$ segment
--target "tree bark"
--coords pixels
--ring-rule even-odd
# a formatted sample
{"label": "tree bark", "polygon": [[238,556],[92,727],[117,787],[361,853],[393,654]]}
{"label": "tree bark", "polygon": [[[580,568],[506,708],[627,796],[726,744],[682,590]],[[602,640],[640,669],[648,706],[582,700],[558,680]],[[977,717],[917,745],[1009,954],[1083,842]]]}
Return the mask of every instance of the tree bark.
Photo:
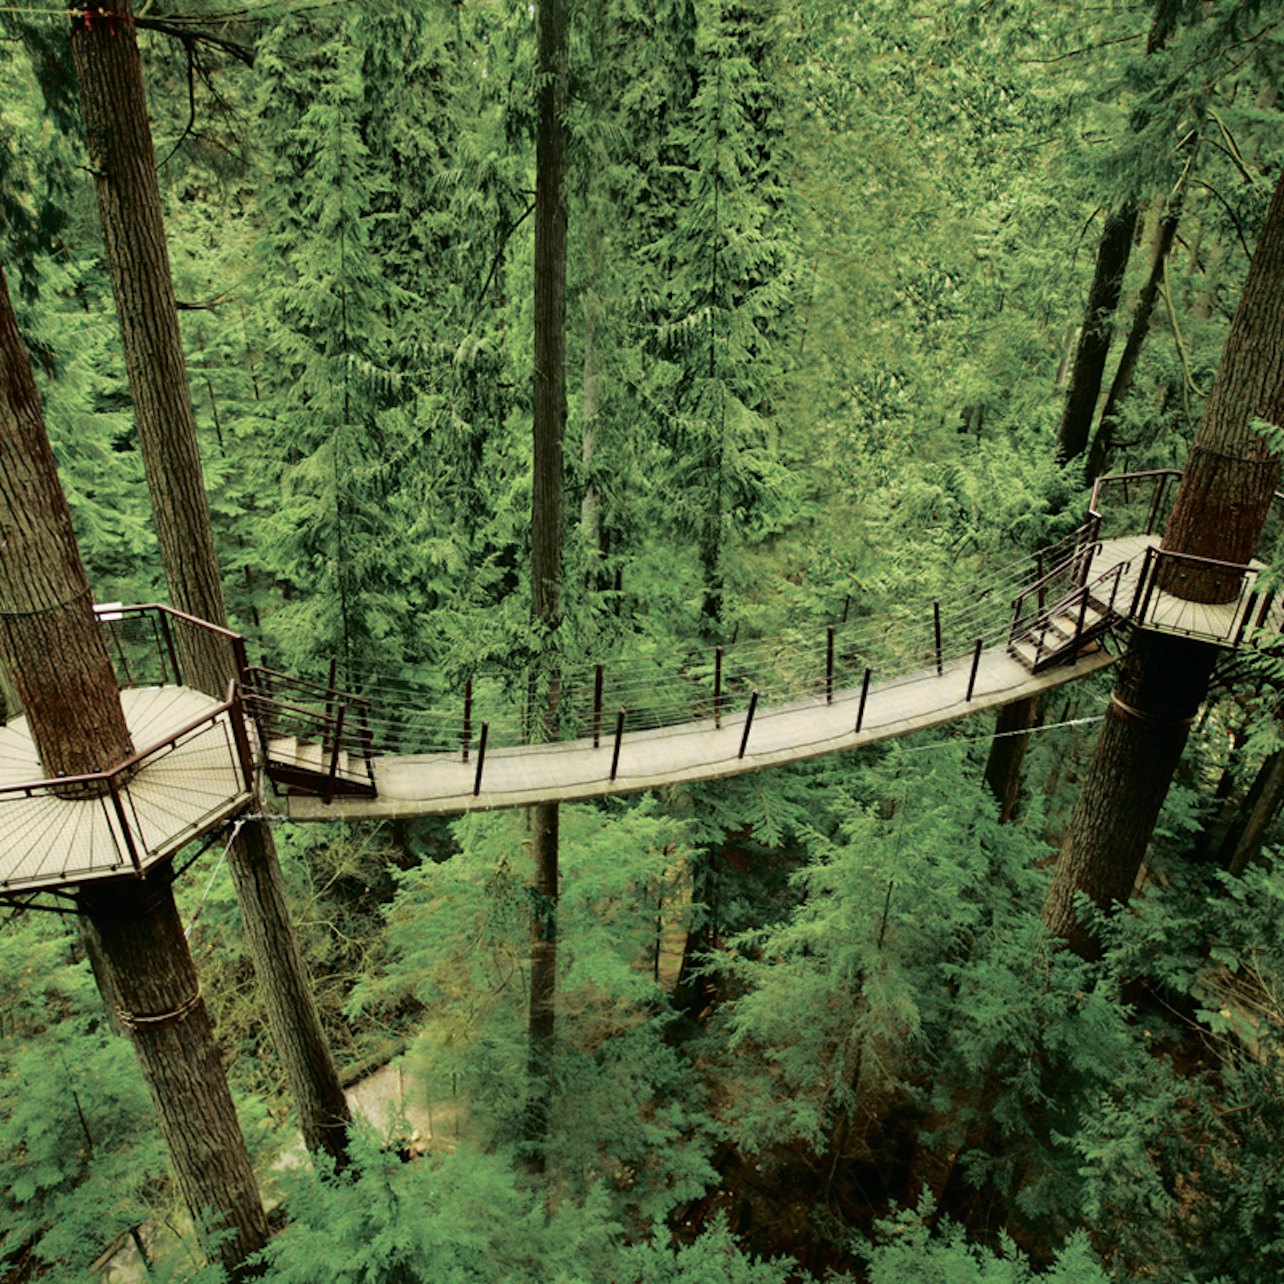
{"label": "tree bark", "polygon": [[[1210,644],[1137,629],[1121,668],[1094,759],[1072,815],[1043,911],[1045,923],[1083,955],[1093,954],[1097,943],[1077,915],[1073,898],[1083,891],[1102,909],[1128,899],[1192,720],[1206,694],[1218,650]],[[1162,544],[1165,549],[1243,564],[1252,556],[1274,492],[1280,463],[1256,422],[1284,425],[1284,176],[1276,187]],[[1204,591],[1196,582],[1172,582],[1171,591]]]}
{"label": "tree bark", "polygon": [[[88,883],[81,888],[80,905],[99,939],[113,979],[119,1018],[129,1029],[171,1155],[181,1192],[211,1257],[237,1278],[245,1258],[263,1247],[269,1235],[257,1185],[172,892],[169,864],[144,880],[127,879]],[[214,1241],[219,1232],[231,1232],[225,1239]]]}
{"label": "tree bark", "polygon": [[1130,198],[1107,215],[1098,249],[1094,274],[1078,342],[1065,404],[1058,432],[1058,460],[1063,463],[1077,457],[1087,447],[1112,334],[1113,317],[1118,305],[1136,226],[1138,208],[1135,199]]}
{"label": "tree bark", "polygon": [[[546,662],[541,666],[549,692],[535,720],[542,738],[554,736],[559,677],[554,638],[560,620],[563,508],[563,444],[565,421],[566,124],[569,13],[564,0],[540,0],[537,17],[537,106],[534,301],[532,560],[532,619],[542,626]],[[532,809],[532,847],[534,862],[528,1061],[529,1095],[525,1130],[535,1168],[542,1167],[555,1060],[558,872],[558,805],[541,804]]]}
{"label": "tree bark", "polygon": [[[250,1161],[199,992],[195,970],[171,894],[169,865],[151,869],[146,881],[130,877],[93,881],[80,888],[80,907],[91,921],[89,934],[101,949],[95,968],[103,997],[130,1031],[188,1207],[202,1231],[224,1226],[232,1235],[210,1252],[235,1277],[242,1261],[266,1243],[267,1228]],[[30,367],[16,330],[4,277],[0,272],[0,544],[0,614],[4,655],[23,691],[29,724],[37,746],[56,745],[74,763],[113,765],[111,755],[128,756],[130,744],[114,675],[93,614],[86,580],[36,397]],[[42,724],[47,714],[55,724],[53,733]],[[65,674],[60,692],[52,687]]]}
{"label": "tree bark", "polygon": [[1089,455],[1087,478],[1090,483],[1108,470],[1114,443],[1114,435],[1121,407],[1131,392],[1140,355],[1149,331],[1151,319],[1163,279],[1166,263],[1175,238],[1184,199],[1189,164],[1164,207],[1155,237],[1148,277],[1139,294],[1128,336],[1107,397]]}
{"label": "tree bark", "polygon": [[[160,550],[171,600],[180,610],[225,627],[226,614],[173,289],[145,93],[129,0],[120,0],[111,18],[73,10],[71,40],[106,252]],[[314,1154],[320,1146],[339,1166],[346,1162],[346,1126],[351,1119],[325,1038],[288,911],[283,881],[271,832],[253,821],[234,838],[229,854],[254,965],[267,1005],[273,1037],[302,1117],[302,1131]],[[237,663],[225,641],[204,630],[183,628],[176,631],[185,683],[221,697]]]}
{"label": "tree bark", "polygon": [[1019,797],[1021,781],[1021,769],[1028,744],[1028,733],[1037,719],[1038,695],[1004,705],[996,716],[995,737],[992,741],[985,771],[985,779],[999,806],[999,822],[1004,825],[1013,819]]}
{"label": "tree bark", "polygon": [[103,633],[93,614],[90,587],[77,550],[68,507],[59,482],[26,349],[19,334],[4,274],[0,269],[0,550],[0,660],[12,674],[46,777],[77,776],[111,768],[126,760],[133,751]]}
{"label": "tree bark", "polygon": [[1277,752],[1268,757],[1261,767],[1245,805],[1250,808],[1240,827],[1233,829],[1227,836],[1226,847],[1230,848],[1226,866],[1229,873],[1240,878],[1260,854],[1267,828],[1277,813],[1284,796],[1284,752]]}

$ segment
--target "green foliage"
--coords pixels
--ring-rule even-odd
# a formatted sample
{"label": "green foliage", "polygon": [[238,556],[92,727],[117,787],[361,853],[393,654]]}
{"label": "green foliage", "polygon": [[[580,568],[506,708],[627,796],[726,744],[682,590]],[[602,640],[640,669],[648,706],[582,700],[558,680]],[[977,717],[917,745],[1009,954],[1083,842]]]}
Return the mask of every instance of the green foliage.
{"label": "green foliage", "polygon": [[40,1269],[55,1268],[70,1274],[86,1270],[107,1244],[142,1223],[155,1209],[166,1170],[163,1146],[131,1046],[111,1032],[86,961],[72,962],[78,951],[67,921],[34,916],[0,933],[0,1157],[0,1261],[13,1263],[28,1257]]}
{"label": "green foliage", "polygon": [[1031,1284],[1036,1280],[1054,1281],[1058,1284],[1106,1284],[1115,1277],[1101,1264],[1082,1235],[1073,1236],[1056,1254],[1053,1264],[1046,1271],[1036,1271],[1008,1239],[1001,1242],[998,1252],[969,1241],[963,1228],[949,1223],[930,1229],[930,1205],[915,1211],[907,1210],[879,1225],[877,1241],[872,1245],[856,1243],[855,1250],[867,1259],[867,1278],[870,1284]]}

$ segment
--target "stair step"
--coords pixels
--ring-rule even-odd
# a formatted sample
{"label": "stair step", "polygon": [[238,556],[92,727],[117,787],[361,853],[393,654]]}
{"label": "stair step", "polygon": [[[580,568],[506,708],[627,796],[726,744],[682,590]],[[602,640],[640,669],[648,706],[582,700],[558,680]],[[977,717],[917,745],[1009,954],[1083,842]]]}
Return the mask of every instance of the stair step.
{"label": "stair step", "polygon": [[1046,662],[1048,655],[1046,648],[1036,657],[1036,645],[1028,639],[1021,639],[1010,643],[1010,649],[1013,655],[1028,669],[1033,673],[1038,665]]}
{"label": "stair step", "polygon": [[[1050,621],[1050,632],[1066,642],[1073,641],[1079,628],[1079,615],[1076,607],[1075,614],[1063,613],[1053,616]],[[1090,604],[1083,614],[1083,623],[1082,632],[1087,635],[1105,619],[1105,614]],[[1053,646],[1057,645],[1054,637]]]}
{"label": "stair step", "polygon": [[[268,750],[268,761],[322,777],[328,776],[330,768],[330,756],[319,743],[307,741],[301,743],[296,737],[283,737],[270,742]],[[337,755],[336,777],[344,777],[349,773],[350,757],[346,750],[341,749]]]}

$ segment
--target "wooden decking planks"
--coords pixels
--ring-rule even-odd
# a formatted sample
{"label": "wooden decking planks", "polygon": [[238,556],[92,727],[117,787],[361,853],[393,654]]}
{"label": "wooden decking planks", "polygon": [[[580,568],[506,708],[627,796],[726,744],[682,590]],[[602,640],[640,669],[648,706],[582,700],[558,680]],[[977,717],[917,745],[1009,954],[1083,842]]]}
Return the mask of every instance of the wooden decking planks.
{"label": "wooden decking planks", "polygon": [[[231,728],[226,715],[186,736],[177,745],[149,760],[122,790],[122,805],[144,869],[248,804],[252,799],[230,749]],[[134,870],[112,799],[65,800],[46,793],[30,796],[0,793],[0,889],[13,890],[68,884]],[[220,703],[187,687],[126,688],[120,696],[136,750],[161,742]],[[0,728],[0,786],[38,781],[43,774],[24,718]]]}

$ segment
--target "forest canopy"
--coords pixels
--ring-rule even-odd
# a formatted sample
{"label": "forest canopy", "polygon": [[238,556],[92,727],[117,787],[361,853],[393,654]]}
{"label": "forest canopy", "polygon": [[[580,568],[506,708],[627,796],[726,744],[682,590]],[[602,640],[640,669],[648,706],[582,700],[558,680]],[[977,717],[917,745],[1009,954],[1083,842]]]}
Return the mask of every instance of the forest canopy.
{"label": "forest canopy", "polygon": [[[1281,331],[1244,317],[1264,275],[1283,157],[1280,0],[836,4],[759,0],[178,3],[67,11],[17,0],[0,11],[0,253],[94,602],[169,601],[172,557],[151,498],[139,381],[119,325],[82,80],[71,33],[138,43],[186,376],[226,614],[258,663],[369,699],[388,753],[434,745],[436,712],[468,701],[527,740],[571,739],[570,697],[600,664],[629,673],[630,727],[664,719],[664,675],[709,677],[735,644],[824,646],[829,625],[886,641],[930,602],[979,599],[994,572],[1075,535],[1098,477],[1188,468],[1232,333],[1257,335],[1268,393],[1249,415],[1255,462],[1278,471]],[[177,900],[272,1233],[253,1266],[263,1280],[998,1281],[1269,1281],[1284,1275],[1284,866],[1275,865],[1284,774],[1278,650],[1213,648],[1121,896],[1071,886],[1065,928],[1044,903],[1078,836],[1102,726],[1121,706],[1108,669],[1030,703],[815,761],[584,803],[439,818],[297,825],[269,789],[265,817],[319,1024],[344,1084],[398,1085],[328,1158],[309,1140],[227,858],[235,828],[178,858]],[[137,1061],[96,985],[84,921],[8,906],[0,939],[0,1265],[6,1281],[88,1279],[131,1256],[159,1280],[226,1280],[217,1228],[193,1227]],[[1263,600],[1276,589],[1272,517],[1258,546]],[[14,676],[0,670],[0,716],[20,714]],[[1123,499],[1116,520],[1142,522],[1147,500]],[[1122,629],[1101,644],[1121,658],[1138,644]]]}

